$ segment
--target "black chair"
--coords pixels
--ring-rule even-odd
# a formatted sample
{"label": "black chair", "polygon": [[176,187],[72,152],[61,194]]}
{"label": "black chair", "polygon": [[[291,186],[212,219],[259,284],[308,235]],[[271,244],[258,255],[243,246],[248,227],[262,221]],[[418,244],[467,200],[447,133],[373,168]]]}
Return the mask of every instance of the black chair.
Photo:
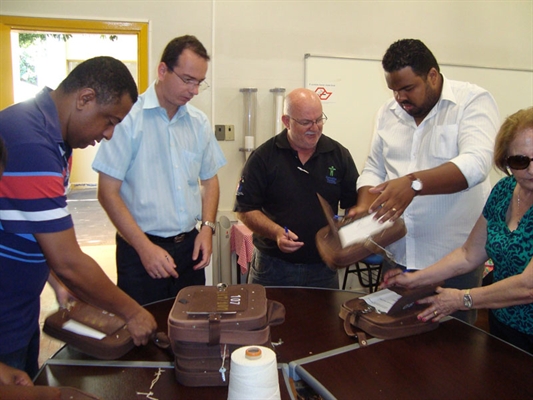
{"label": "black chair", "polygon": [[[384,261],[382,255],[372,254],[351,266],[348,266],[345,270],[345,272],[342,289],[345,290],[348,276],[348,274],[353,273],[357,274],[358,279],[361,286],[368,289],[370,293],[376,291],[379,285],[381,276],[383,261]],[[352,267],[355,269],[350,269]]]}

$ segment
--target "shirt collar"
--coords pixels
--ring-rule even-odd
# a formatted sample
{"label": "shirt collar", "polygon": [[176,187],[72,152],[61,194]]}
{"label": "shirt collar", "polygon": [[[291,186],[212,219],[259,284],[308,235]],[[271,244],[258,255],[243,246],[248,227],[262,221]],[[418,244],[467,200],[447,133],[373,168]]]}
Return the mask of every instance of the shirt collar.
{"label": "shirt collar", "polygon": [[46,126],[46,130],[52,139],[54,141],[60,146],[62,154],[67,160],[72,153],[72,149],[68,143],[64,141],[63,137],[57,108],[50,95],[53,90],[48,87],[44,87],[35,97],[35,103],[38,109],[40,110],[44,117]]}
{"label": "shirt collar", "polygon": [[[164,109],[160,105],[155,88],[156,81],[154,81],[142,95],[144,98],[143,109],[152,109],[159,108]],[[174,117],[175,118],[180,116],[188,112],[188,103],[179,107],[178,111]]]}
{"label": "shirt collar", "polygon": [[[328,137],[326,135],[322,134],[319,140],[315,151],[312,157],[314,157],[316,154],[329,152],[335,149],[332,140]],[[278,148],[287,149],[295,152],[295,150],[291,147],[287,137],[288,133],[286,127],[280,134],[276,135],[275,139],[275,143]]]}

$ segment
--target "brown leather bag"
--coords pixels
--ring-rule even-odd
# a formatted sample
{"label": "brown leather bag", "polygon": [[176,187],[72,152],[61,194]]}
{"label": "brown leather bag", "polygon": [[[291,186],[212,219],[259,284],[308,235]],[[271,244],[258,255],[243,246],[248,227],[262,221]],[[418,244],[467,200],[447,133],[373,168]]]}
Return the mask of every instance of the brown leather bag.
{"label": "brown leather bag", "polygon": [[343,226],[354,221],[346,219],[338,220],[335,219],[332,210],[327,201],[317,194],[328,223],[329,224],[319,230],[316,235],[316,245],[319,253],[324,262],[333,270],[344,268],[357,262],[365,258],[373,253],[365,243],[369,241],[383,247],[388,246],[406,235],[407,231],[403,219],[399,218],[389,227],[370,237],[365,241],[344,247],[341,244],[338,231]]}
{"label": "brown leather bag", "polygon": [[390,289],[402,296],[391,308],[387,313],[380,313],[376,311],[374,307],[370,306],[361,298],[355,298],[342,303],[339,315],[344,321],[344,329],[349,336],[356,338],[361,346],[367,346],[367,335],[381,339],[392,339],[414,335],[436,329],[439,324],[431,322],[424,322],[417,319],[417,315],[428,306],[424,304],[416,304],[416,300],[432,295],[435,291],[436,287],[441,285],[442,282],[434,285],[426,286],[411,290],[395,287]]}
{"label": "brown leather bag", "polygon": [[243,345],[260,345],[272,348],[270,337],[270,326],[281,324],[285,318],[285,308],[281,303],[267,299],[265,287],[255,284],[228,285],[220,284],[216,286],[193,286],[182,289],[176,298],[168,318],[168,336],[175,359],[175,373],[178,382],[186,386],[228,386],[231,352]]}
{"label": "brown leather bag", "polygon": [[[43,327],[43,332],[54,338],[65,342],[70,346],[83,353],[99,359],[109,360],[116,359],[124,355],[134,347],[133,339],[126,327],[125,321],[118,316],[78,300],[65,308],[60,309],[46,318]],[[86,336],[64,329],[63,325],[70,320],[73,320],[105,334],[105,338],[97,339]]]}

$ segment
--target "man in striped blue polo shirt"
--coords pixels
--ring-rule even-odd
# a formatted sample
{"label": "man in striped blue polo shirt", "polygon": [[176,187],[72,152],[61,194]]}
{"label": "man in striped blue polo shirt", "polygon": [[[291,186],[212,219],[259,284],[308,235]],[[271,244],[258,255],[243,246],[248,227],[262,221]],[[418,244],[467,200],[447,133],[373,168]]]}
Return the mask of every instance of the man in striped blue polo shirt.
{"label": "man in striped blue polo shirt", "polygon": [[38,372],[40,294],[48,278],[56,291],[60,305],[64,305],[70,296],[69,291],[78,298],[114,313],[125,319],[129,330],[136,344],[145,344],[157,327],[153,316],[113,284],[94,260],[82,252],[77,242],[71,217],[67,209],[66,196],[73,148],[83,148],[112,137],[114,128],[127,114],[137,98],[137,88],[131,75],[122,62],[110,57],[97,57],[79,64],[56,89],[45,88],[33,99],[12,106],[0,112],[0,137],[4,140],[7,151],[7,161],[5,171],[0,183],[0,362],[24,370],[32,377]]}

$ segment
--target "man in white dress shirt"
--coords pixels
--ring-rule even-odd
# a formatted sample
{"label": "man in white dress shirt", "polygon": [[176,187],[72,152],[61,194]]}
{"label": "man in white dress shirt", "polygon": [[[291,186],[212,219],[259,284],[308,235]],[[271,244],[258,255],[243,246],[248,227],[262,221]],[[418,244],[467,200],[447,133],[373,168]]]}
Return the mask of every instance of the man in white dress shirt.
{"label": "man in white dress shirt", "polygon": [[[397,263],[409,269],[424,269],[464,243],[480,214],[491,188],[488,175],[492,166],[494,138],[499,127],[499,114],[496,103],[489,92],[473,84],[449,80],[440,73],[439,65],[431,52],[420,40],[404,39],[392,44],[384,55],[382,62],[388,87],[393,91],[394,98],[388,101],[378,112],[370,153],[357,184],[358,192],[358,204],[351,214],[376,213],[376,217],[385,220],[403,217],[408,231],[406,237],[389,246],[388,250],[392,253]],[[446,286],[463,289],[481,285],[482,271],[481,265],[476,271],[447,281]],[[453,315],[472,323],[476,320],[476,314],[471,311]]]}

